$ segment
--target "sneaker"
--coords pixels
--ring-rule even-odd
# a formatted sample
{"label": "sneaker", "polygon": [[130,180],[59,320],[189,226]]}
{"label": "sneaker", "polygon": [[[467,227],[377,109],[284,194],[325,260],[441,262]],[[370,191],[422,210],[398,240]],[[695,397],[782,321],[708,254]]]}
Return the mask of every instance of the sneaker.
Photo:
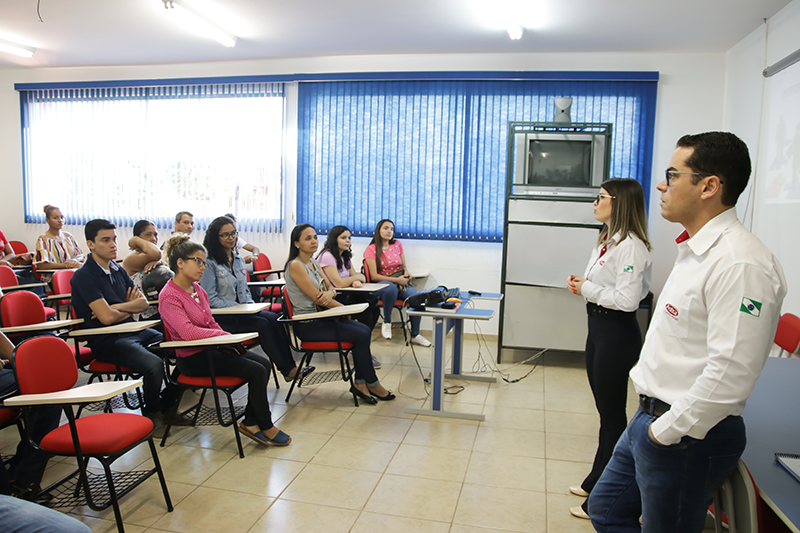
{"label": "sneaker", "polygon": [[431,346],[431,342],[427,340],[427,339],[420,334],[419,334],[413,338],[412,341],[413,344],[418,345],[424,347],[429,347]]}
{"label": "sneaker", "polygon": [[382,336],[386,339],[391,339],[392,337],[392,333],[391,329],[392,329],[391,323],[383,323],[381,333],[382,331]]}
{"label": "sneaker", "polygon": [[372,359],[372,363],[374,368],[376,369],[380,369],[382,365],[381,364],[376,358],[373,354]]}

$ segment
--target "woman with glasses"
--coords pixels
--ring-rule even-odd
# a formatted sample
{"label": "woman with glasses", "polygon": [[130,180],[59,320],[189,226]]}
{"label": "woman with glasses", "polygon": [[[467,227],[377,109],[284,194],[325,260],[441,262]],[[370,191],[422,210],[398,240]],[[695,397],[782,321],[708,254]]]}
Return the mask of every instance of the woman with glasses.
{"label": "woman with glasses", "polygon": [[[207,266],[199,283],[208,295],[211,308],[224,308],[246,303],[255,303],[248,289],[245,262],[235,250],[238,234],[235,224],[229,217],[223,216],[215,219],[208,227],[203,243],[208,253]],[[284,329],[278,322],[276,314],[268,311],[261,311],[260,313],[244,315],[219,315],[218,322],[223,329],[232,333],[255,331],[259,333],[259,342],[265,354],[272,360],[287,382],[291,382],[295,377],[297,370]],[[314,367],[308,367],[303,371],[307,374],[313,371]]]}
{"label": "woman with glasses", "polygon": [[[587,497],[599,479],[612,454],[615,444],[627,426],[626,408],[629,372],[638,359],[642,341],[635,313],[641,300],[647,296],[650,288],[652,265],[648,237],[644,195],[640,184],[632,179],[612,179],[604,182],[594,203],[594,216],[603,226],[585,272],[584,276],[570,275],[566,287],[576,295],[583,296],[587,303],[588,321],[588,334],[585,353],[588,379],[600,417],[599,442],[591,472],[579,487],[570,487],[570,492],[579,496]],[[569,509],[573,515],[588,520],[585,500],[582,506]]]}
{"label": "woman with glasses", "polygon": [[[176,273],[160,293],[159,310],[164,326],[172,339],[176,341],[195,340],[229,334],[213,319],[207,293],[199,283],[206,269],[206,251],[203,246],[190,240],[189,235],[178,233],[169,239],[166,247],[170,268]],[[263,446],[271,445],[286,446],[292,439],[273,425],[267,397],[267,385],[272,365],[265,357],[251,352],[240,354],[218,349],[176,349],[178,370],[186,376],[209,376],[209,356],[215,375],[240,377],[248,381],[248,399],[244,419],[239,425],[239,431]]]}

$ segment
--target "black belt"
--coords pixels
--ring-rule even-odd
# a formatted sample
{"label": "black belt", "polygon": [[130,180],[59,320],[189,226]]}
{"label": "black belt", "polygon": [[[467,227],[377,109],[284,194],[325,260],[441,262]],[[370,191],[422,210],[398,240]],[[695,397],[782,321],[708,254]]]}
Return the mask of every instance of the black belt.
{"label": "black belt", "polygon": [[591,302],[586,302],[588,316],[605,315],[615,316],[622,317],[627,317],[634,316],[634,312],[627,312],[619,310],[614,310],[603,307],[598,305]]}
{"label": "black belt", "polygon": [[659,417],[669,411],[671,407],[670,405],[656,398],[649,397],[645,395],[639,395],[639,405],[643,412]]}

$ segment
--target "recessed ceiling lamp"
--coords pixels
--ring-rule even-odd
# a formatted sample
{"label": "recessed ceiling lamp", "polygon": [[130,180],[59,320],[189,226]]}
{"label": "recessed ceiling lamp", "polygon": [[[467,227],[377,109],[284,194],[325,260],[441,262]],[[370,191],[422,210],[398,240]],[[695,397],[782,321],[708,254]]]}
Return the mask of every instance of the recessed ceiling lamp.
{"label": "recessed ceiling lamp", "polygon": [[36,50],[35,48],[20,44],[0,38],[0,51],[6,52],[12,54],[23,57],[32,58]]}
{"label": "recessed ceiling lamp", "polygon": [[237,41],[237,37],[225,30],[205,15],[183,0],[162,0],[166,9],[173,9],[178,14],[185,25],[197,30],[227,47],[234,47]]}
{"label": "recessed ceiling lamp", "polygon": [[511,40],[519,40],[523,33],[523,29],[522,25],[517,22],[511,22],[506,26],[506,30]]}

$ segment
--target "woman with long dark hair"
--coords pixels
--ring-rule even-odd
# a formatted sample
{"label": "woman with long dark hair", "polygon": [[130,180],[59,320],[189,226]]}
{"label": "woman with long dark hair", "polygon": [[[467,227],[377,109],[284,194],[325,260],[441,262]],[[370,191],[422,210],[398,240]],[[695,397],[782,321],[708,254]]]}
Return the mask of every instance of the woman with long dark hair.
{"label": "woman with long dark hair", "polygon": [[[369,270],[371,281],[386,284],[387,288],[381,293],[381,299],[383,303],[384,321],[382,328],[382,335],[387,339],[391,339],[392,310],[397,299],[405,299],[419,292],[409,283],[412,277],[406,266],[402,243],[394,238],[394,223],[388,219],[382,219],[376,226],[371,243],[364,252],[366,266]],[[421,318],[417,316],[410,317],[412,343],[428,348],[432,344],[420,334],[420,326]]]}
{"label": "woman with long dark hair", "polygon": [[[244,261],[235,250],[238,234],[233,219],[223,216],[215,219],[209,226],[206,232],[203,244],[208,252],[207,266],[199,283],[208,295],[211,308],[223,308],[245,303],[254,303],[247,285],[246,267]],[[234,333],[255,331],[259,333],[259,341],[264,352],[275,364],[288,383],[293,380],[297,370],[284,329],[278,322],[276,314],[268,311],[262,311],[253,315],[220,315],[217,321],[224,330]],[[313,371],[314,367],[307,367],[304,372],[309,373]]]}
{"label": "woman with long dark hair", "polygon": [[[317,261],[330,284],[333,288],[352,287],[361,287],[366,280],[364,275],[356,271],[352,262],[351,233],[349,229],[342,225],[336,225],[329,232],[322,251],[317,257]],[[372,330],[376,324],[380,311],[377,305],[378,299],[377,293],[344,292],[337,295],[336,300],[345,305],[367,301],[369,308],[355,318],[366,325]]]}
{"label": "woman with long dark hair", "polygon": [[[131,252],[123,260],[122,265],[137,288],[145,294],[142,281],[145,274],[162,264],[162,257],[161,250],[157,247],[158,241],[158,232],[153,222],[143,219],[135,223],[133,229],[133,237],[127,242]],[[141,313],[134,316],[135,320],[149,319],[158,313],[158,308],[154,306]]]}
{"label": "woman with long dark hair", "polygon": [[[295,227],[291,232],[289,257],[285,269],[286,290],[297,315],[316,312],[318,307],[327,308],[338,307],[343,305],[335,300],[336,292],[326,280],[318,263],[314,260],[313,255],[318,250],[318,241],[315,229],[310,224],[302,224]],[[380,384],[372,364],[371,345],[371,330],[364,324],[351,320],[336,323],[329,321],[311,321],[293,323],[298,337],[307,342],[337,340],[353,344],[352,354],[355,371],[354,384],[349,391],[368,404],[376,404],[378,400],[387,401],[395,399],[393,394]]]}
{"label": "woman with long dark hair", "polygon": [[[164,327],[174,341],[195,340],[229,334],[213,319],[207,294],[199,283],[206,268],[206,251],[202,245],[191,240],[187,234],[178,233],[169,239],[168,254],[170,267],[175,273],[175,277],[166,284],[159,297],[159,307]],[[248,381],[248,398],[244,419],[239,425],[239,431],[261,445],[287,446],[291,441],[291,437],[273,425],[267,397],[267,385],[271,369],[271,363],[263,356],[249,352],[238,354],[216,349],[189,348],[176,350],[178,370],[186,376],[209,376],[209,357],[216,376],[235,376]]]}
{"label": "woman with long dark hair", "polygon": [[[635,314],[641,300],[647,296],[650,287],[652,266],[648,236],[644,196],[641,185],[633,179],[612,179],[604,182],[594,203],[594,216],[603,226],[585,272],[584,276],[570,275],[566,288],[577,295],[583,296],[587,303],[588,321],[588,334],[585,353],[588,378],[600,417],[599,442],[592,469],[580,487],[569,487],[573,494],[586,497],[594,487],[612,455],[615,444],[627,426],[626,408],[629,372],[638,359],[642,343],[640,330]],[[581,507],[570,508],[572,515],[589,519],[585,500]]]}

